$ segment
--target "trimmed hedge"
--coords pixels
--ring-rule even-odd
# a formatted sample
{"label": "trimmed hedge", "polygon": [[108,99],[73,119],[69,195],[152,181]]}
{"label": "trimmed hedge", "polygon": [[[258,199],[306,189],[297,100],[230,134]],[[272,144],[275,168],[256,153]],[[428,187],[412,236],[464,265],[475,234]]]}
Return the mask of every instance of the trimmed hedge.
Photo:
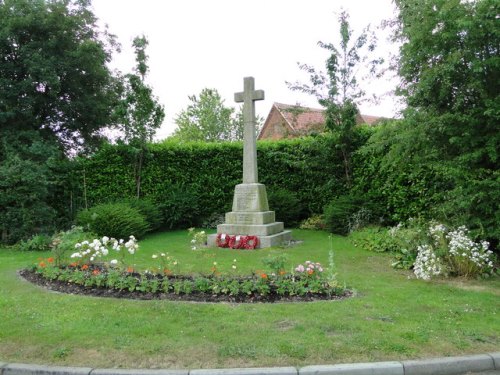
{"label": "trimmed hedge", "polygon": [[[242,179],[242,164],[243,148],[241,142],[223,143],[182,143],[167,141],[163,143],[150,145],[144,161],[142,176],[141,197],[150,201],[157,205],[163,213],[163,224],[169,228],[196,226],[216,214],[222,214],[231,210],[234,188]],[[299,202],[302,209],[294,211],[293,215],[287,214],[287,220],[298,222],[313,213],[322,212],[325,205],[336,196],[346,190],[342,181],[343,171],[341,161],[334,149],[333,138],[327,135],[293,140],[259,142],[257,146],[259,173],[259,182],[265,184],[268,191],[289,191],[294,193],[289,199]],[[134,197],[136,193],[135,183],[134,154],[127,145],[106,145],[91,158],[80,160],[80,169],[85,171],[85,191],[89,208],[98,204]]]}

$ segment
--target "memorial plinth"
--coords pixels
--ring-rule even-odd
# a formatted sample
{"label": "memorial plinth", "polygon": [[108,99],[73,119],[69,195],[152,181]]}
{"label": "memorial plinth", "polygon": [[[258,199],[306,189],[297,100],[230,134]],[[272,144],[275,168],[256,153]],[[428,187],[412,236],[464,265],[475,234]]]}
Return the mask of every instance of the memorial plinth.
{"label": "memorial plinth", "polygon": [[[291,239],[291,231],[284,231],[284,222],[275,222],[275,213],[269,209],[265,185],[258,183],[255,122],[255,100],[264,100],[264,92],[260,90],[254,90],[254,77],[245,77],[244,82],[244,92],[235,94],[235,102],[243,102],[244,136],[243,165],[243,183],[235,186],[232,211],[225,214],[225,223],[217,226],[217,234],[248,236],[257,236],[259,240],[259,247],[263,248],[279,245]],[[216,235],[208,235],[208,246],[212,247],[216,246]]]}

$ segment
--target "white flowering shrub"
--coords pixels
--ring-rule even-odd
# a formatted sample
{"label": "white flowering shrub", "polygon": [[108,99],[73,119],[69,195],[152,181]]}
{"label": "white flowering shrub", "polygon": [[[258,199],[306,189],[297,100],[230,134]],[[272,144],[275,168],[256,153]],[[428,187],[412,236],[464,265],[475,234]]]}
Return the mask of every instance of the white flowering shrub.
{"label": "white flowering shrub", "polygon": [[[75,244],[75,249],[79,250],[71,254],[71,258],[84,264],[92,263],[99,259],[112,253],[121,260],[122,264],[125,264],[125,257],[127,253],[133,255],[138,250],[139,246],[134,236],[130,236],[127,242],[122,239],[118,240],[105,236],[100,239],[95,239],[91,242],[85,241]],[[109,262],[112,266],[117,265],[119,261],[117,259],[113,259]]]}
{"label": "white flowering shrub", "polygon": [[418,247],[418,252],[417,257],[414,264],[414,273],[416,277],[421,279],[428,280],[435,276],[442,274],[443,269],[441,261],[436,255],[432,247],[428,245],[422,245]]}
{"label": "white flowering shrub", "polygon": [[471,240],[468,235],[468,229],[464,226],[462,226],[457,229],[449,232],[445,235],[448,241],[449,255],[449,261],[453,272],[460,276],[471,277],[479,275],[483,273],[490,273],[493,269],[493,252],[489,248],[489,243],[486,241],[482,241],[478,243]]}
{"label": "white flowering shrub", "polygon": [[194,228],[190,228],[188,230],[190,237],[191,235],[190,247],[191,245],[191,250],[196,250],[200,249],[206,245],[207,241],[207,235],[204,231],[200,231],[196,232]]}
{"label": "white flowering shrub", "polygon": [[414,265],[414,272],[417,278],[428,280],[434,276],[448,274],[455,276],[474,277],[492,273],[494,269],[493,258],[493,253],[489,248],[489,244],[487,241],[475,242],[469,237],[467,228],[462,226],[454,230],[448,228],[444,225],[439,223],[431,223],[428,230],[429,240],[429,244],[421,245],[418,248],[418,253]]}

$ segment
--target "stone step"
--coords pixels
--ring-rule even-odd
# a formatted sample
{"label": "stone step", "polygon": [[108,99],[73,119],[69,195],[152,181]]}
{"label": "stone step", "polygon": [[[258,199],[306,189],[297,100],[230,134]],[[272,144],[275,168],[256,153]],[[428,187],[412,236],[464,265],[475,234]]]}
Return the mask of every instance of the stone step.
{"label": "stone step", "polygon": [[274,222],[274,223],[258,225],[238,224],[221,224],[217,226],[217,233],[222,233],[232,235],[245,235],[266,236],[273,235],[283,231],[284,229],[284,222]]}

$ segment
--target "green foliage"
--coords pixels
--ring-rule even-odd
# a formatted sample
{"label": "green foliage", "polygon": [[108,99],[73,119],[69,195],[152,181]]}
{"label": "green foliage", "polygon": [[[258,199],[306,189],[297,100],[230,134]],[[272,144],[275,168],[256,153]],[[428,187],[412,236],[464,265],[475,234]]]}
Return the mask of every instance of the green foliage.
{"label": "green foliage", "polygon": [[303,211],[304,211],[301,203],[295,193],[284,188],[269,188],[267,191],[267,195],[270,209],[276,212],[276,220],[284,222],[286,226],[294,226],[302,219]]}
{"label": "green foliage", "polygon": [[49,233],[55,227],[55,211],[51,204],[51,199],[57,199],[53,195],[56,186],[57,178],[49,176],[61,155],[53,145],[41,139],[37,133],[32,131],[28,132],[21,131],[17,132],[6,131],[2,128],[0,135],[0,228],[1,241],[7,243],[14,243],[22,239],[26,239],[36,233]]}
{"label": "green foliage", "polygon": [[498,153],[500,142],[498,127],[500,117],[498,84],[500,67],[500,33],[495,26],[498,22],[498,2],[491,0],[468,1],[450,0],[435,0],[423,3],[406,0],[397,0],[398,11],[396,36],[402,43],[398,64],[399,73],[402,79],[399,91],[409,105],[405,115],[408,128],[400,129],[398,151],[389,158],[404,166],[405,176],[415,175],[414,171],[422,171],[429,176],[435,175],[438,188],[431,186],[432,180],[424,181],[424,191],[427,187],[438,192],[429,199],[408,199],[409,203],[417,202],[416,210],[422,213],[432,208],[434,218],[460,225],[466,224],[476,234],[481,234],[498,244],[499,238],[498,227],[499,197],[498,178]]}
{"label": "green foliage", "polygon": [[[242,144],[237,142],[211,143],[193,143],[181,144],[177,142],[168,141],[161,144],[154,144],[149,146],[150,157],[145,160],[143,171],[142,188],[143,197],[159,207],[163,213],[163,224],[170,228],[198,226],[209,218],[217,217],[231,210],[234,188],[241,181],[242,171]],[[312,212],[321,212],[325,204],[345,189],[339,177],[343,175],[341,163],[337,154],[330,152],[335,142],[330,135],[295,140],[289,140],[277,142],[258,142],[259,180],[267,186],[269,191],[283,189],[291,190],[304,210],[295,220],[299,220]],[[134,172],[129,161],[134,157],[128,145],[107,145],[91,158],[80,160],[80,170],[86,170],[87,198],[90,206],[111,201],[134,197]]]}
{"label": "green foliage", "polygon": [[326,205],[324,211],[324,219],[327,229],[332,233],[344,235],[363,227],[373,222],[378,220],[380,211],[378,205],[363,196],[344,195],[336,198]]}
{"label": "green foliage", "polygon": [[300,229],[319,230],[323,230],[327,227],[324,221],[323,215],[315,214],[312,215],[312,216],[304,220],[300,225]]}
{"label": "green foliage", "polygon": [[18,250],[23,251],[49,251],[51,247],[52,243],[52,237],[45,235],[34,235],[29,239],[25,241],[20,241],[17,245]]}
{"label": "green foliage", "polygon": [[336,135],[337,141],[336,146],[341,155],[344,169],[345,182],[349,188],[352,184],[352,154],[357,148],[355,125],[358,111],[357,103],[367,94],[359,87],[358,81],[361,75],[360,69],[365,68],[373,76],[376,72],[378,66],[383,63],[383,59],[371,57],[376,47],[376,39],[375,34],[369,31],[369,27],[364,28],[357,38],[353,40],[353,32],[349,24],[349,16],[346,11],[342,11],[338,18],[340,29],[340,43],[337,47],[331,43],[317,42],[320,47],[327,50],[330,55],[326,62],[326,72],[317,72],[315,68],[302,63],[299,68],[310,75],[310,85],[297,83],[293,84],[288,83],[290,89],[307,93],[315,96],[318,100],[319,104],[325,108],[325,124],[327,129]]}
{"label": "green foliage", "polygon": [[288,260],[288,258],[286,254],[279,254],[275,255],[270,255],[266,258],[262,259],[263,264],[270,268],[274,274],[278,275],[281,273],[285,272],[285,267]]}
{"label": "green foliage", "polygon": [[165,225],[169,228],[184,228],[194,226],[199,223],[199,197],[196,191],[190,186],[186,186],[174,184],[169,187],[167,193],[164,198],[161,208],[163,212],[163,218]]}
{"label": "green foliage", "polygon": [[98,236],[91,232],[84,231],[82,227],[73,226],[72,228],[66,231],[61,231],[53,235],[52,240],[52,253],[54,257],[56,265],[61,265],[62,260],[67,254],[75,251],[75,245],[84,241],[90,241]]}
{"label": "green foliage", "polygon": [[160,208],[152,202],[148,200],[144,199],[130,199],[122,201],[122,202],[127,204],[141,213],[144,217],[149,227],[148,232],[153,232],[157,230],[162,226],[163,222],[163,214]]}
{"label": "green foliage", "polygon": [[96,233],[100,236],[108,236],[120,239],[125,239],[132,235],[140,239],[149,229],[148,223],[143,215],[136,209],[125,203],[110,203],[95,206],[90,209],[79,212],[77,218],[77,223],[84,228]]}
{"label": "green foliage", "polygon": [[117,96],[116,81],[107,64],[115,47],[113,39],[109,34],[100,32],[96,26],[96,19],[90,8],[90,2],[77,0],[61,1],[4,0],[0,5],[0,52],[2,59],[0,66],[0,120],[2,131],[9,129],[17,131],[34,130],[43,134],[44,138],[69,149],[81,146],[83,141],[90,142],[99,139],[98,130],[113,123],[110,115]]}
{"label": "green foliage", "polygon": [[177,127],[172,138],[185,142],[196,141],[215,142],[242,139],[242,133],[241,128],[242,122],[240,117],[233,118],[234,108],[226,107],[223,100],[217,90],[205,88],[201,92],[198,98],[195,94],[189,97],[191,104],[184,110],[180,112],[175,120]]}

